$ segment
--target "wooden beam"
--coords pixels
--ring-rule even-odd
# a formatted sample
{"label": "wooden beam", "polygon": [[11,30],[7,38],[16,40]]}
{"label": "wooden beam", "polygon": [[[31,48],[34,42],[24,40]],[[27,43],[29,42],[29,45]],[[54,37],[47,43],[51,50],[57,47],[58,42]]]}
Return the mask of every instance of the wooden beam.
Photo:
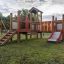
{"label": "wooden beam", "polygon": [[63,13],[62,20],[62,39],[64,39],[64,15]]}
{"label": "wooden beam", "polygon": [[40,38],[42,38],[42,31],[40,34]]}
{"label": "wooden beam", "polygon": [[30,38],[32,38],[32,13],[30,13]]}
{"label": "wooden beam", "polygon": [[28,34],[26,32],[25,37],[26,35],[26,41],[28,38]]}
{"label": "wooden beam", "polygon": [[40,21],[41,29],[40,38],[42,38],[42,30],[43,32],[42,27],[42,11],[41,13],[41,23]]}
{"label": "wooden beam", "polygon": [[[13,16],[11,12],[10,14],[10,32],[12,29],[12,16]],[[11,42],[13,37],[10,39]]]}
{"label": "wooden beam", "polygon": [[52,16],[51,26],[51,30],[53,33],[54,29],[54,23],[53,25],[54,21],[54,16]]}
{"label": "wooden beam", "polygon": [[12,29],[12,13],[10,13],[10,32]]}
{"label": "wooden beam", "polygon": [[2,22],[0,20],[0,30],[2,36]]}
{"label": "wooden beam", "polygon": [[18,43],[20,40],[20,20],[21,22],[20,15],[21,11],[19,9],[17,17],[18,27],[17,38]]}
{"label": "wooden beam", "polygon": [[55,19],[56,27],[55,26],[54,31],[57,31],[57,16]]}
{"label": "wooden beam", "polygon": [[37,34],[37,39],[38,37],[38,32]]}

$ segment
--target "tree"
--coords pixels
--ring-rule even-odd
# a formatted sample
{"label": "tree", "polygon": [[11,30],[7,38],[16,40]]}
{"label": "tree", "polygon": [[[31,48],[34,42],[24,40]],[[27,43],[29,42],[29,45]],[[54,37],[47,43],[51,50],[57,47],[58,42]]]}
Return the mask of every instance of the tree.
{"label": "tree", "polygon": [[21,14],[21,15],[25,16],[28,15],[29,11],[26,9],[22,9]]}
{"label": "tree", "polygon": [[2,13],[0,11],[0,21],[2,18]]}
{"label": "tree", "polygon": [[21,14],[22,21],[25,21],[26,16],[30,15],[29,14],[29,11],[26,9],[22,9]]}

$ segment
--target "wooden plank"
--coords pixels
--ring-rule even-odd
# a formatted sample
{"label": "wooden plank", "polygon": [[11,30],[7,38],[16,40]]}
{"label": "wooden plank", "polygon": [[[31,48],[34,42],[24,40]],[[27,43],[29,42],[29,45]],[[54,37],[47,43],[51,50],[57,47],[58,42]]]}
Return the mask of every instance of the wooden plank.
{"label": "wooden plank", "polygon": [[0,45],[2,45],[9,41],[13,36],[16,32],[15,31],[13,32],[12,30],[12,34],[7,36],[7,34],[11,33],[9,32],[0,40],[0,44],[2,41],[2,44]]}

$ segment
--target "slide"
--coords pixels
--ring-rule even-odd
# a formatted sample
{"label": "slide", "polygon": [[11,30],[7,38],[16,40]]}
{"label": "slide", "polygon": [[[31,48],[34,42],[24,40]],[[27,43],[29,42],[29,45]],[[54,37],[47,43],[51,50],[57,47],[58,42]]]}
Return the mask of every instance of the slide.
{"label": "slide", "polygon": [[62,36],[61,32],[53,32],[48,39],[48,42],[60,42],[62,40]]}
{"label": "slide", "polygon": [[10,31],[6,33],[0,40],[0,45],[2,45],[9,41],[16,33],[16,31]]}

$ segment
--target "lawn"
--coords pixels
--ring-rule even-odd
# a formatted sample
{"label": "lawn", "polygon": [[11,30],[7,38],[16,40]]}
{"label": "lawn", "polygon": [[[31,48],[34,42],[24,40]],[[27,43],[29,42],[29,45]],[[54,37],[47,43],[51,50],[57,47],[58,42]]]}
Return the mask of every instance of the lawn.
{"label": "lawn", "polygon": [[47,38],[38,39],[34,38],[36,39],[30,39],[26,40],[22,39],[18,44],[16,40],[15,40],[11,42],[6,44],[7,45],[1,46],[0,47],[0,64],[64,64],[64,42],[58,43],[60,44],[51,43],[47,43]]}

